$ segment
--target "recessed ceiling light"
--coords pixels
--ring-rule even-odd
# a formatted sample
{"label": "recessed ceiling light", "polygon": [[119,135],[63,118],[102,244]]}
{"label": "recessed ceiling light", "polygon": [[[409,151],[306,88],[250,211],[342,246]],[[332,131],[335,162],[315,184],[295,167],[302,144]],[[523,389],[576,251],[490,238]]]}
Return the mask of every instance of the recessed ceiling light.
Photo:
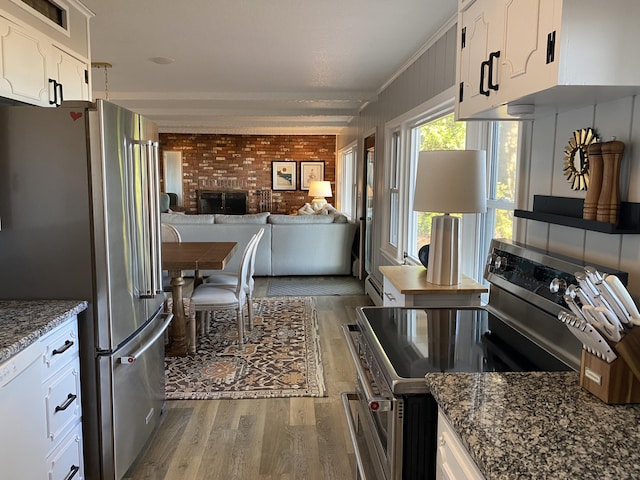
{"label": "recessed ceiling light", "polygon": [[175,59],[167,57],[152,57],[148,59],[154,63],[163,65],[170,64],[175,62]]}

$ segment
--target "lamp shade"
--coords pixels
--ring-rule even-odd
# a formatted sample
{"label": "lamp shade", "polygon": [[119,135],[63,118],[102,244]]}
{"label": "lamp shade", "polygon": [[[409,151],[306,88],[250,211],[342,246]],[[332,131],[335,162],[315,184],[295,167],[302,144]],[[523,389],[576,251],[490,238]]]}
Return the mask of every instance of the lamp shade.
{"label": "lamp shade", "polygon": [[309,190],[308,195],[314,197],[332,197],[331,185],[329,181],[311,181],[309,185]]}
{"label": "lamp shade", "polygon": [[413,210],[417,211],[448,213],[477,213],[486,211],[486,152],[479,150],[443,150],[439,151],[420,151],[418,159]]}

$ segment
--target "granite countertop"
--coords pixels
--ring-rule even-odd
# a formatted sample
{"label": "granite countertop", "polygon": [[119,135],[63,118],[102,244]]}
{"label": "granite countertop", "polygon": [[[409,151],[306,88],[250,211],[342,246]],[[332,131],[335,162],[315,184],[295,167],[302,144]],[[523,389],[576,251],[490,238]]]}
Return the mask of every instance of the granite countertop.
{"label": "granite countertop", "polygon": [[532,373],[431,373],[425,376],[435,398],[487,480],[563,479],[606,480],[640,479],[640,405],[607,405],[579,386],[579,372],[548,373]]}
{"label": "granite countertop", "polygon": [[0,300],[0,362],[4,361],[23,350],[44,335],[62,323],[70,317],[79,313],[87,308],[87,301],[63,300]]}

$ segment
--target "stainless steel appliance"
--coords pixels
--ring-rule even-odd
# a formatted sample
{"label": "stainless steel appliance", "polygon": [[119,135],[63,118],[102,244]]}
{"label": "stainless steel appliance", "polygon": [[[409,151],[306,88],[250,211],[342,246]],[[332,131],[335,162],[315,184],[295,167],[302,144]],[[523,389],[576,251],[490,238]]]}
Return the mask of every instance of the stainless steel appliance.
{"label": "stainless steel appliance", "polygon": [[[344,332],[357,372],[356,391],[343,393],[342,398],[356,455],[358,478],[384,480],[435,479],[437,406],[423,378],[427,372],[554,371],[579,369],[581,344],[557,317],[560,312],[567,309],[561,289],[549,288],[551,284],[576,284],[574,274],[583,269],[584,263],[502,240],[493,240],[484,275],[491,285],[488,304],[482,307],[438,308],[411,308],[361,307],[357,309],[356,323],[344,326]],[[617,274],[626,283],[626,274],[599,266],[600,271]]]}
{"label": "stainless steel appliance", "polygon": [[164,410],[164,347],[163,334],[171,318],[161,312],[163,300],[160,252],[157,140],[157,127],[142,117],[108,102],[66,103],[60,108],[17,106],[0,108],[0,295],[3,299],[83,299],[89,301],[89,309],[79,317],[84,447],[86,479],[121,479],[153,432]]}

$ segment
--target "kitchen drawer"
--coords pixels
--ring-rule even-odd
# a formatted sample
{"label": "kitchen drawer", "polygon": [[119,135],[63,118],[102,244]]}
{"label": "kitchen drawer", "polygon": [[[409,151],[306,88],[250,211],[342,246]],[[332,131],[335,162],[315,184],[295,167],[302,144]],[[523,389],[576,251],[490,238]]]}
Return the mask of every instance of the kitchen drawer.
{"label": "kitchen drawer", "polygon": [[42,378],[45,379],[56,373],[59,369],[73,358],[77,358],[79,354],[78,339],[77,316],[71,316],[69,321],[59,327],[49,334],[44,336],[40,341],[44,348],[43,369]]}
{"label": "kitchen drawer", "polygon": [[78,424],[60,443],[56,449],[47,458],[47,480],[79,480],[84,479],[84,471],[82,449],[82,431],[81,424]]}
{"label": "kitchen drawer", "polygon": [[43,384],[46,413],[47,437],[49,442],[48,451],[52,449],[63,435],[67,432],[72,425],[80,422],[81,416],[80,389],[79,363],[78,359],[70,362],[66,365],[53,377]]}
{"label": "kitchen drawer", "polygon": [[387,277],[384,277],[383,284],[383,306],[388,307],[400,307],[405,306],[405,295],[400,292]]}

